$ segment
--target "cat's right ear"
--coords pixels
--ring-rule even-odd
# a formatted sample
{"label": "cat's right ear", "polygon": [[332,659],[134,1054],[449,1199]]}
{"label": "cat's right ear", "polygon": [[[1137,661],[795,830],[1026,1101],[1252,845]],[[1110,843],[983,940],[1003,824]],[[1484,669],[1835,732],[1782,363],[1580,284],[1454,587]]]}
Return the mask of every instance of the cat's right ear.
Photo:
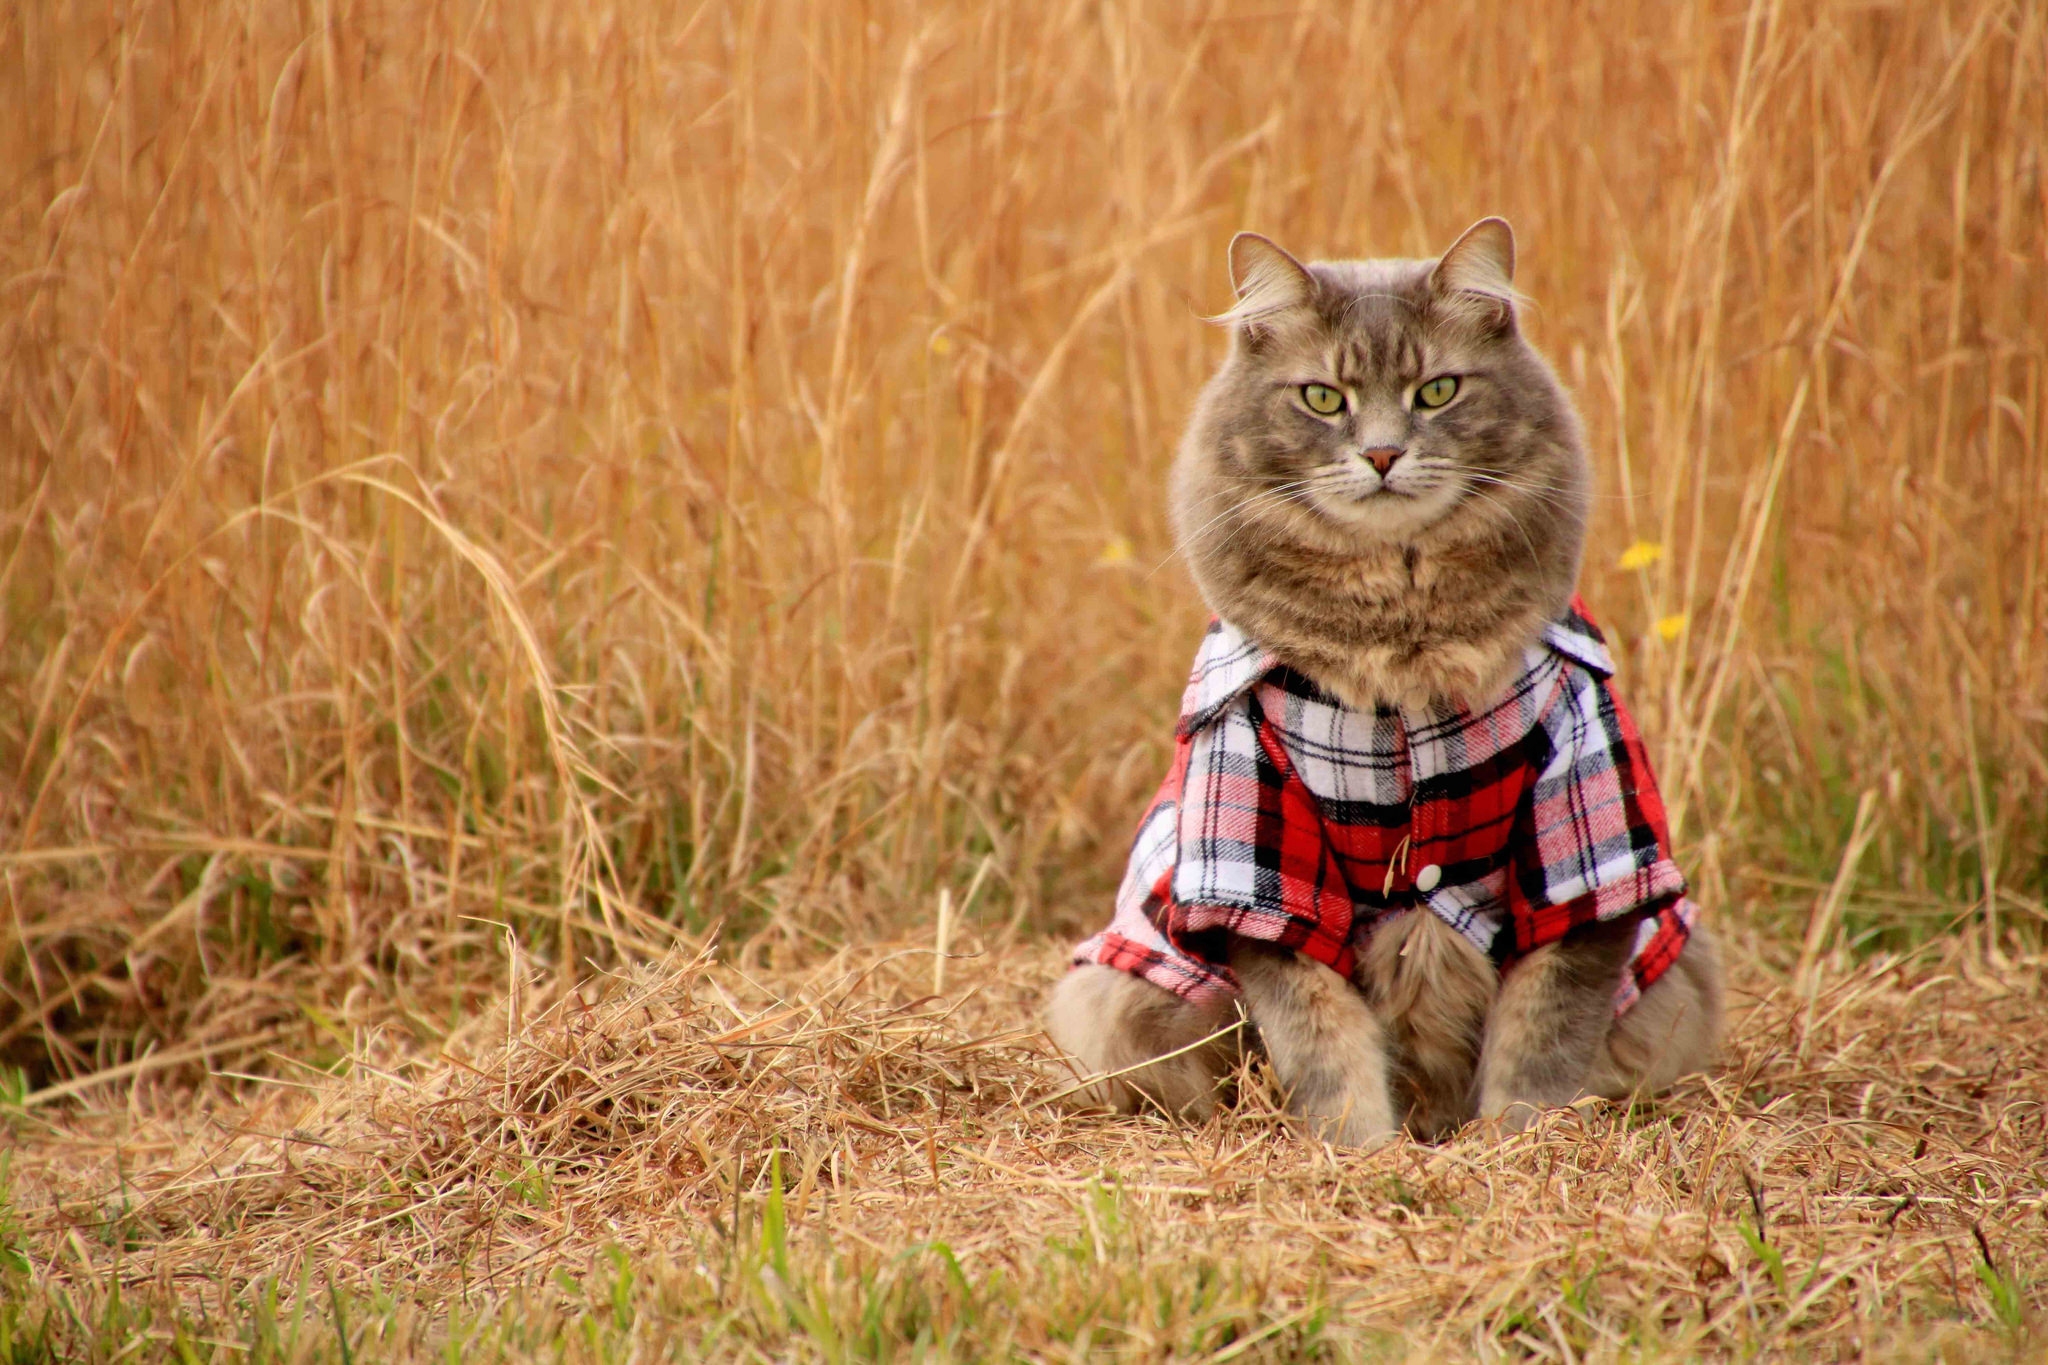
{"label": "cat's right ear", "polygon": [[1306,267],[1272,241],[1256,233],[1240,232],[1231,241],[1228,254],[1232,280],[1237,300],[1232,308],[1208,320],[1242,332],[1254,342],[1268,333],[1277,319],[1308,304],[1314,283]]}

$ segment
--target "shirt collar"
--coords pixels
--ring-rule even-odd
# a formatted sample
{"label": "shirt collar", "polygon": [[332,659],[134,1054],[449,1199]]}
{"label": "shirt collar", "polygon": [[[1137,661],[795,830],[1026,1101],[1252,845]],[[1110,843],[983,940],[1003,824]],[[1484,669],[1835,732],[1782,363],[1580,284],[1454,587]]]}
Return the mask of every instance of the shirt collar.
{"label": "shirt collar", "polygon": [[[1229,622],[1214,617],[1201,644],[1182,699],[1177,734],[1187,736],[1207,727],[1239,696],[1281,665],[1278,658]],[[1582,600],[1576,594],[1564,615],[1544,626],[1541,639],[1550,649],[1578,663],[1603,679],[1613,676],[1614,663],[1597,626],[1592,621]]]}
{"label": "shirt collar", "polygon": [[1181,703],[1178,735],[1187,736],[1208,726],[1231,702],[1279,665],[1276,657],[1230,623],[1214,617],[1199,649]]}
{"label": "shirt collar", "polygon": [[1557,652],[1584,666],[1603,680],[1611,677],[1615,671],[1615,664],[1598,627],[1594,624],[1582,598],[1575,594],[1563,616],[1545,626],[1542,635],[1544,642]]}

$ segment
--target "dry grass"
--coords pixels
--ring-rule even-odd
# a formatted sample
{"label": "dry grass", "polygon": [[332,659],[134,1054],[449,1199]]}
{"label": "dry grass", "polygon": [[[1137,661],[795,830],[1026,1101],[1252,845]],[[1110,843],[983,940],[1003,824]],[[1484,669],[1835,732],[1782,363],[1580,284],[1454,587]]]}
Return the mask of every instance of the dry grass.
{"label": "dry grass", "polygon": [[[1260,1075],[1247,1076],[1241,1105],[1202,1128],[1071,1115],[1050,1104],[1066,1081],[1019,1018],[1054,964],[1045,952],[956,961],[957,994],[929,996],[930,951],[851,953],[805,974],[760,978],[698,958],[639,969],[546,1002],[532,980],[434,1057],[369,1039],[348,1079],[306,1078],[243,1098],[149,1089],[128,1113],[24,1124],[16,1198],[46,1295],[98,1325],[115,1297],[184,1304],[186,1334],[263,1345],[252,1304],[310,1298],[313,1326],[285,1356],[337,1356],[336,1315],[357,1348],[406,1359],[467,1339],[466,1356],[511,1357],[577,1319],[601,1324],[573,1359],[668,1349],[682,1358],[887,1357],[923,1339],[935,1358],[1497,1357],[1583,1359],[1779,1356],[2002,1359],[2026,1341],[2048,1284],[2048,1002],[2038,989],[2004,987],[1954,950],[1831,967],[1810,998],[1743,958],[1746,996],[1725,1070],[1649,1107],[1592,1105],[1504,1143],[1478,1129],[1448,1143],[1347,1156],[1288,1135]],[[113,1356],[153,1324],[57,1338]]]}
{"label": "dry grass", "polygon": [[[498,996],[512,943],[544,993],[724,945],[659,998],[739,968],[789,994],[843,952],[929,935],[942,895],[991,952],[985,992],[942,1027],[823,1005],[785,1052],[830,1075],[881,1048],[912,1074],[989,1076],[931,1141],[958,1153],[975,1127],[1031,1179],[985,1188],[1025,1239],[1092,1164],[1147,1171],[1159,1139],[1004,1108],[1028,1053],[969,1042],[1022,1025],[1065,936],[1095,924],[1158,766],[1199,611],[1171,555],[1158,488],[1179,420],[1220,343],[1194,319],[1224,302],[1224,242],[1253,225],[1310,254],[1427,252],[1485,211],[1517,223],[1534,330],[1586,410],[1603,494],[1584,587],[1616,639],[1703,900],[1798,983],[1866,991],[1831,1024],[1881,1052],[1963,1066],[1970,1019],[2023,1020],[2048,897],[2048,179],[2048,10],[2001,0],[1761,0],[1669,7],[1294,5],[831,6],[30,0],[0,16],[0,750],[0,1062],[32,1114],[91,1127],[114,1082],[140,1084],[134,1143],[212,1141],[171,1096],[213,1070],[292,1080],[356,1054],[368,1029],[411,1085],[458,1086],[433,1058]],[[1219,1282],[1286,1259],[1256,1239],[1348,1190],[1384,1213],[1392,1174],[1470,1210],[1466,1175],[1566,1141],[1562,1129],[1492,1157],[1481,1143],[1333,1168],[1271,1141],[1273,1222],[1179,1224],[1135,1185],[1115,1198],[1163,1258],[1200,1239]],[[1788,1328],[1840,1344],[1901,1317],[1958,1229],[1916,1204],[1882,1245],[1853,1201],[1813,1204],[1814,1264],[1863,1265]],[[1772,1057],[1790,1025],[1765,1011],[1740,1049],[1755,1078],[1695,1094],[1714,1118],[1600,1128],[1617,1145],[1779,1133],[1770,1085],[1801,1115],[1845,1093],[1819,1060]],[[1407,1229],[1416,1256],[1359,1301],[1490,1326],[1504,1278],[1449,1310],[1446,1248]],[[1888,1004],[1899,978],[1830,963],[1930,942],[1961,971],[1934,1022]],[[334,1176],[394,1160],[409,1090],[395,1081],[364,1118]],[[848,1123],[793,1100],[746,1131],[744,1185],[772,1146]],[[1245,1320],[1326,1294],[1298,1261],[1240,1283]],[[1852,1151],[1799,1128],[1805,1182],[1856,1178]],[[434,1218],[407,1214],[362,1253],[419,1258],[425,1285],[470,1264],[383,1242]],[[672,1301],[788,1323],[788,1312],[697,1289],[680,1261]],[[1880,1084],[1860,1114],[1916,1125],[1947,1109]],[[287,1241],[327,1196],[310,1185],[258,1219]],[[1620,1170],[1586,1175],[1604,1226],[1630,1226]],[[636,1033],[616,1042],[652,1124],[674,1070],[632,1071]],[[1985,1204],[1984,1230],[2021,1265],[2040,1251]],[[1733,1236],[1725,1202],[1685,1203],[1699,1239]],[[678,1058],[712,1047],[686,1010],[669,1025]],[[1981,1317],[1963,1246],[1954,1303]],[[496,1121],[451,1090],[447,1123]],[[1950,1178],[1938,1145],[1900,1168]],[[674,1199],[704,1199],[684,1153]],[[1750,1299],[1759,1334],[1792,1309]],[[1332,1248],[1327,1289],[1362,1276]]]}

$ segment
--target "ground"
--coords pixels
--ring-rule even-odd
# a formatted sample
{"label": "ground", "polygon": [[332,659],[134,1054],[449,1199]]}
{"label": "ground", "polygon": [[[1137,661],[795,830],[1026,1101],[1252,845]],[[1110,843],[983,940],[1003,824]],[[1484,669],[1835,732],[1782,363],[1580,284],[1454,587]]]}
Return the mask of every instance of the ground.
{"label": "ground", "polygon": [[1988,967],[1960,940],[1906,956],[1823,963],[1810,996],[1735,934],[1735,1004],[1722,1066],[1653,1102],[1562,1110],[1508,1139],[1476,1126],[1448,1143],[1342,1153],[1290,1132],[1259,1073],[1245,1075],[1237,1105],[1203,1126],[1075,1112],[1033,1010],[1062,958],[1057,943],[965,944],[935,994],[930,945],[885,944],[787,970],[678,956],[548,996],[536,974],[436,1050],[369,1035],[339,1076],[138,1090],[127,1102],[15,1112],[6,1327],[14,1358],[581,1359],[1629,1359],[1777,1357],[1922,1360],[2038,1358],[2048,1266],[2048,1006],[2037,961]]}

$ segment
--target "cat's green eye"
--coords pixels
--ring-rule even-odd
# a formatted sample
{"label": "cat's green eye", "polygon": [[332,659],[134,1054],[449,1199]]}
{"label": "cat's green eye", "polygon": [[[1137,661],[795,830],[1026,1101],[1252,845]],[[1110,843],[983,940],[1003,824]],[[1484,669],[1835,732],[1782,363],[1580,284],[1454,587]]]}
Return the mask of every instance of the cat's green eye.
{"label": "cat's green eye", "polygon": [[1322,384],[1306,384],[1301,389],[1303,400],[1312,412],[1322,415],[1333,415],[1343,410],[1345,403],[1344,395],[1336,389]]}
{"label": "cat's green eye", "polygon": [[1449,402],[1456,395],[1459,385],[1458,377],[1446,375],[1435,378],[1422,385],[1416,392],[1415,401],[1417,407],[1428,409],[1440,408]]}

